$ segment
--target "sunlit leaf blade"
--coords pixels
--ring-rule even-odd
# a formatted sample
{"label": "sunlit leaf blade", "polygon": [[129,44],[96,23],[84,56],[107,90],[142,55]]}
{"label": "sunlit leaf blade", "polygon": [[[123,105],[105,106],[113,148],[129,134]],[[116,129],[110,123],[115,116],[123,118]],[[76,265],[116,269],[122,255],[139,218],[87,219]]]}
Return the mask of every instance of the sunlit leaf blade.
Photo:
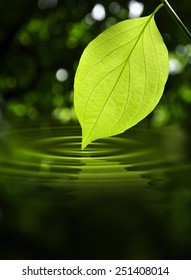
{"label": "sunlit leaf blade", "polygon": [[82,149],[94,140],[101,138],[115,135],[123,132],[136,124],[148,115],[155,107],[161,98],[168,75],[169,71],[168,52],[158,29],[155,23],[154,14],[146,17],[123,21],[109,28],[101,34],[89,44],[83,53],[76,74],[74,88],[74,102],[76,113],[82,128]]}

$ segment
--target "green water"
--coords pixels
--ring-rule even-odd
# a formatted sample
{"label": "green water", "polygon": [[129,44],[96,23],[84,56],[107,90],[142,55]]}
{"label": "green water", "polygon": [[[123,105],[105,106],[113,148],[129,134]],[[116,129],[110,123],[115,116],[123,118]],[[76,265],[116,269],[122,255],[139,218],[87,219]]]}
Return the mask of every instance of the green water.
{"label": "green water", "polygon": [[81,152],[81,132],[79,126],[69,126],[48,124],[28,125],[2,125],[0,137],[0,259],[191,259],[191,160],[190,137],[176,127],[155,130],[134,128],[121,135],[97,141],[88,146],[85,150]]}

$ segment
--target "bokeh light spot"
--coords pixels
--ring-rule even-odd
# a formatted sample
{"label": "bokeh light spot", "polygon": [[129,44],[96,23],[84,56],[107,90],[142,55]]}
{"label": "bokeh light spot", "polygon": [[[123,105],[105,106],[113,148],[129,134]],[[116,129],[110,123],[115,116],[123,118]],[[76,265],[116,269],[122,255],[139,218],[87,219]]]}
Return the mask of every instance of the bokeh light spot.
{"label": "bokeh light spot", "polygon": [[105,19],[106,15],[105,9],[103,5],[101,4],[96,4],[92,10],[92,13],[91,14],[93,19],[98,20],[96,21],[101,21]]}
{"label": "bokeh light spot", "polygon": [[53,98],[53,104],[55,107],[59,107],[63,106],[64,102],[64,97],[61,95],[55,95]]}
{"label": "bokeh light spot", "polygon": [[112,2],[109,6],[109,8],[110,12],[114,14],[118,14],[120,10],[120,6],[119,3],[115,2]]}
{"label": "bokeh light spot", "polygon": [[105,23],[106,27],[109,27],[113,25],[117,22],[116,18],[112,17],[111,17],[107,18],[107,19]]}
{"label": "bokeh light spot", "polygon": [[183,45],[178,45],[176,48],[176,54],[180,56],[184,56],[186,53],[186,47]]}
{"label": "bokeh light spot", "polygon": [[85,18],[85,22],[89,25],[93,25],[95,22],[95,20],[93,19],[91,14],[89,14],[91,13],[87,14]]}
{"label": "bokeh light spot", "polygon": [[65,123],[69,122],[72,118],[71,109],[69,108],[56,108],[53,112],[53,116],[56,120],[57,119],[63,123]]}
{"label": "bokeh light spot", "polygon": [[153,127],[161,127],[168,123],[169,119],[170,119],[170,115],[168,109],[163,106],[158,106],[154,112],[154,114],[153,118],[151,122]]}
{"label": "bokeh light spot", "polygon": [[170,59],[170,67],[169,71],[171,75],[175,75],[181,73],[183,69],[183,67],[180,61],[177,59],[173,57],[171,58]]}
{"label": "bokeh light spot", "polygon": [[60,69],[56,72],[56,78],[59,82],[63,82],[67,80],[68,78],[68,71],[66,69],[62,68]]}
{"label": "bokeh light spot", "polygon": [[180,95],[183,100],[189,103],[191,102],[191,90],[189,86],[190,85],[186,86],[186,85],[182,87],[180,91]]}
{"label": "bokeh light spot", "polygon": [[140,17],[144,9],[144,4],[140,2],[134,1],[136,0],[131,0],[129,3],[129,18],[135,18]]}
{"label": "bokeh light spot", "polygon": [[58,0],[38,0],[38,7],[43,10],[48,8],[51,9],[56,7],[58,3]]}
{"label": "bokeh light spot", "polygon": [[19,36],[19,40],[22,45],[28,46],[31,42],[31,38],[29,34],[23,32],[23,34],[22,32]]}

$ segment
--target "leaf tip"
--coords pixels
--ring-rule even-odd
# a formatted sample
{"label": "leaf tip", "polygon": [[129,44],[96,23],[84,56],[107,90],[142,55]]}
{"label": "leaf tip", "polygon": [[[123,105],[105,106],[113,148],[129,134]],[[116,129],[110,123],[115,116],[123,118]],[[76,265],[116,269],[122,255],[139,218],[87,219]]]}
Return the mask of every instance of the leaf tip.
{"label": "leaf tip", "polygon": [[82,140],[81,149],[84,150],[92,141],[93,140],[88,137],[86,137],[85,132],[84,134],[82,130]]}
{"label": "leaf tip", "polygon": [[82,141],[81,148],[82,152],[86,147],[88,145],[84,145]]}
{"label": "leaf tip", "polygon": [[84,142],[82,138],[81,150],[84,150],[87,146],[89,143],[90,142],[85,141]]}

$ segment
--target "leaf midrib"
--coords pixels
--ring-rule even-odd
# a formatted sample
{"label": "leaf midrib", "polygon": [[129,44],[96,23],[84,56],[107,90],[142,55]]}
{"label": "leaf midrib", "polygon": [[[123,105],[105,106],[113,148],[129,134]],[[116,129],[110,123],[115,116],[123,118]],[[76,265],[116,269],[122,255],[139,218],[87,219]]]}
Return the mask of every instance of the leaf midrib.
{"label": "leaf midrib", "polygon": [[[138,37],[137,35],[137,37],[130,41],[117,48],[113,50],[104,57],[94,65],[94,67],[89,69],[89,70],[86,74],[81,81],[81,83],[80,83],[78,91],[80,90],[81,84],[83,84],[83,81],[90,71],[105,58],[111,54],[111,53],[115,51],[119,48],[122,47],[127,44],[130,43]],[[90,51],[93,52],[99,47],[107,42],[111,40],[117,36],[119,36],[119,34],[113,36],[112,37],[105,41],[104,41],[98,45],[92,50]],[[126,32],[132,31],[134,29],[139,27],[145,23],[143,23],[139,25],[130,29],[128,29],[120,33],[120,35]]]}
{"label": "leaf midrib", "polygon": [[[135,43],[135,44],[132,48],[132,49],[129,54],[126,60],[117,67],[113,70],[115,70],[119,67],[124,63],[125,63],[111,91],[102,108],[99,114],[97,119],[89,133],[84,142],[84,147],[86,146],[85,144],[90,137],[91,134],[97,124],[104,109],[115,88],[126,66],[131,56],[131,55],[136,47],[138,43],[146,28],[150,22],[154,15],[154,12],[153,15],[152,13],[148,19],[148,20],[145,24],[145,25],[140,33],[140,35]],[[97,84],[93,91],[92,92],[94,91],[98,84]],[[86,109],[87,107],[87,102],[86,104]],[[100,83],[103,79],[102,80],[98,82]],[[112,71],[109,73],[110,74]],[[88,100],[89,101],[90,97]],[[85,111],[84,114],[85,116]],[[137,27],[139,27],[138,25]]]}

